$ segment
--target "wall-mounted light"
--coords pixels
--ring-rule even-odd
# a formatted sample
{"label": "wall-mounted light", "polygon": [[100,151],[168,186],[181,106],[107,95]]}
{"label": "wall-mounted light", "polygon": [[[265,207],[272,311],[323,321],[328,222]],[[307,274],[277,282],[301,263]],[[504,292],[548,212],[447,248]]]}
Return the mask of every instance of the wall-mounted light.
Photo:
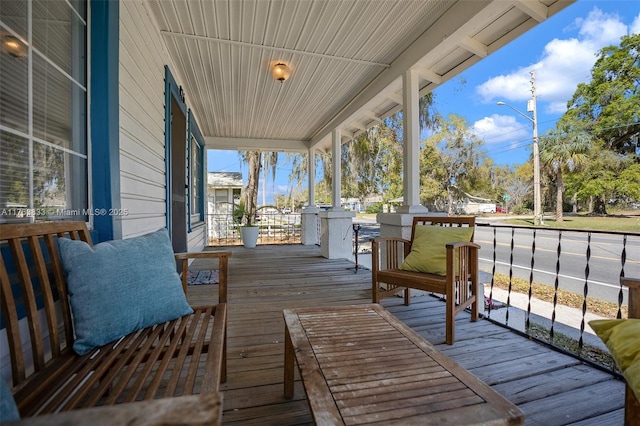
{"label": "wall-mounted light", "polygon": [[273,66],[271,72],[272,72],[272,76],[277,80],[281,82],[281,83],[288,79],[290,75],[290,69],[286,64],[282,63],[278,63],[274,65]]}
{"label": "wall-mounted light", "polygon": [[17,58],[23,58],[27,56],[27,48],[26,44],[22,42],[19,38],[9,34],[3,34],[1,38],[1,42],[0,44],[2,53]]}

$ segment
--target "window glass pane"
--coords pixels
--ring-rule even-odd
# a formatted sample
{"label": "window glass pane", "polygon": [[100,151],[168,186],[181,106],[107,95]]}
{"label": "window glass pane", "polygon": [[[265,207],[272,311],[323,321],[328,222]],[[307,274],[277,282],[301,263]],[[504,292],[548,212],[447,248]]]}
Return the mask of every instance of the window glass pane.
{"label": "window glass pane", "polygon": [[0,223],[13,219],[24,217],[24,208],[28,207],[29,203],[29,189],[28,140],[21,137],[5,131],[0,131],[0,151],[2,154],[0,157]]}
{"label": "window glass pane", "polygon": [[82,85],[85,85],[85,64],[84,57],[85,47],[84,24],[66,1],[62,0],[35,0],[33,4],[33,46]]}
{"label": "window glass pane", "polygon": [[[82,210],[86,208],[87,192],[86,188],[87,174],[86,159],[67,153],[57,148],[35,142],[33,151],[34,159],[33,181],[34,189],[34,208],[40,208],[40,213],[36,219],[47,219],[43,216],[77,216],[69,219],[82,220]],[[63,210],[80,210],[77,214],[63,212]]]}
{"label": "window glass pane", "polygon": [[[3,25],[2,26],[8,27],[23,39],[27,40],[27,25],[28,21],[27,16],[28,12],[27,7],[27,2],[23,0],[2,0],[0,3],[0,21]],[[4,34],[5,28],[2,28]]]}
{"label": "window glass pane", "polygon": [[193,214],[200,213],[201,207],[202,188],[201,187],[202,157],[200,147],[195,138],[192,136],[191,147],[191,176],[192,184],[191,188],[192,194],[191,207],[191,211]]}
{"label": "window glass pane", "polygon": [[74,138],[84,140],[84,127],[76,129],[71,126],[84,121],[86,108],[85,93],[57,70],[39,57],[34,56],[34,94],[33,98],[34,104],[33,114],[34,136],[55,144],[86,154],[86,144],[73,144]]}
{"label": "window glass pane", "polygon": [[[0,0],[0,30],[2,52],[0,56],[0,122],[5,128],[0,134],[0,209],[22,208],[22,217],[16,209],[12,218],[7,215],[0,217],[0,221],[66,219],[87,220],[88,194],[86,115],[87,100],[86,85],[86,0],[35,0],[31,2],[23,0]],[[34,47],[31,71],[28,66],[28,58],[7,50],[5,42],[10,36],[22,42],[16,34]],[[32,40],[26,40],[26,30],[30,20],[32,28]],[[30,103],[28,94],[30,80],[33,95]],[[29,128],[29,115],[33,116],[33,127]],[[30,2],[33,15],[28,16]]]}
{"label": "window glass pane", "polygon": [[0,54],[0,124],[4,125],[26,134],[28,133],[28,57],[15,57],[5,54]]}

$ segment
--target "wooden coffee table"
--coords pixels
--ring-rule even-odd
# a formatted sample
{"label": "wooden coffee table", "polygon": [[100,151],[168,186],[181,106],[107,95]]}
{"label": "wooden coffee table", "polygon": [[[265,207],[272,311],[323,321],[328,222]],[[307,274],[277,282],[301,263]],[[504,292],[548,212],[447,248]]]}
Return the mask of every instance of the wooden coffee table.
{"label": "wooden coffee table", "polygon": [[284,310],[285,328],[285,356],[284,397],[291,398],[294,392],[294,359],[296,360],[315,422],[320,425],[363,424],[378,422],[406,424],[497,425],[515,425],[523,423],[524,415],[518,408],[440,351],[378,304],[369,304],[343,307]]}

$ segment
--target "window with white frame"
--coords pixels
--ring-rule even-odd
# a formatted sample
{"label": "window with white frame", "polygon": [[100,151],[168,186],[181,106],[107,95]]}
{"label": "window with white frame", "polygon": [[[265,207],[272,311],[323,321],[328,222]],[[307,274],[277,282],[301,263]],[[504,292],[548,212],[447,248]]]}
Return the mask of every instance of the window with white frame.
{"label": "window with white frame", "polygon": [[85,220],[88,206],[87,97],[87,6],[85,0],[1,0],[0,9],[0,153],[0,222],[33,220],[70,219]]}

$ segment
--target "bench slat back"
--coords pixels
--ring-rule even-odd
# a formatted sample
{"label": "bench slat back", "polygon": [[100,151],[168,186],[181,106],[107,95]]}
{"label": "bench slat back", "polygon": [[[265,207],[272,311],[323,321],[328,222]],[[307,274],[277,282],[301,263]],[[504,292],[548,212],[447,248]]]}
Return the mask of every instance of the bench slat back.
{"label": "bench slat back", "polygon": [[[413,242],[415,234],[416,225],[432,225],[450,227],[463,227],[467,226],[475,229],[475,216],[457,216],[453,217],[443,216],[417,216],[413,218],[411,238],[411,242]],[[473,242],[475,230],[470,241]]]}
{"label": "bench slat back", "polygon": [[[0,259],[0,295],[2,314],[6,330],[11,361],[13,386],[17,386],[25,380],[27,371],[32,366],[35,372],[42,370],[48,358],[56,358],[65,351],[70,350],[73,342],[73,330],[65,280],[55,240],[59,237],[66,237],[92,244],[91,237],[85,222],[60,222],[25,224],[0,224],[0,246],[7,261]],[[23,307],[30,343],[26,340],[27,336],[21,334],[17,310],[19,306]],[[42,314],[38,312],[38,300],[43,308]],[[47,330],[48,338],[43,338],[43,329]],[[17,280],[20,289],[11,287]],[[56,304],[56,299],[65,302]]]}

